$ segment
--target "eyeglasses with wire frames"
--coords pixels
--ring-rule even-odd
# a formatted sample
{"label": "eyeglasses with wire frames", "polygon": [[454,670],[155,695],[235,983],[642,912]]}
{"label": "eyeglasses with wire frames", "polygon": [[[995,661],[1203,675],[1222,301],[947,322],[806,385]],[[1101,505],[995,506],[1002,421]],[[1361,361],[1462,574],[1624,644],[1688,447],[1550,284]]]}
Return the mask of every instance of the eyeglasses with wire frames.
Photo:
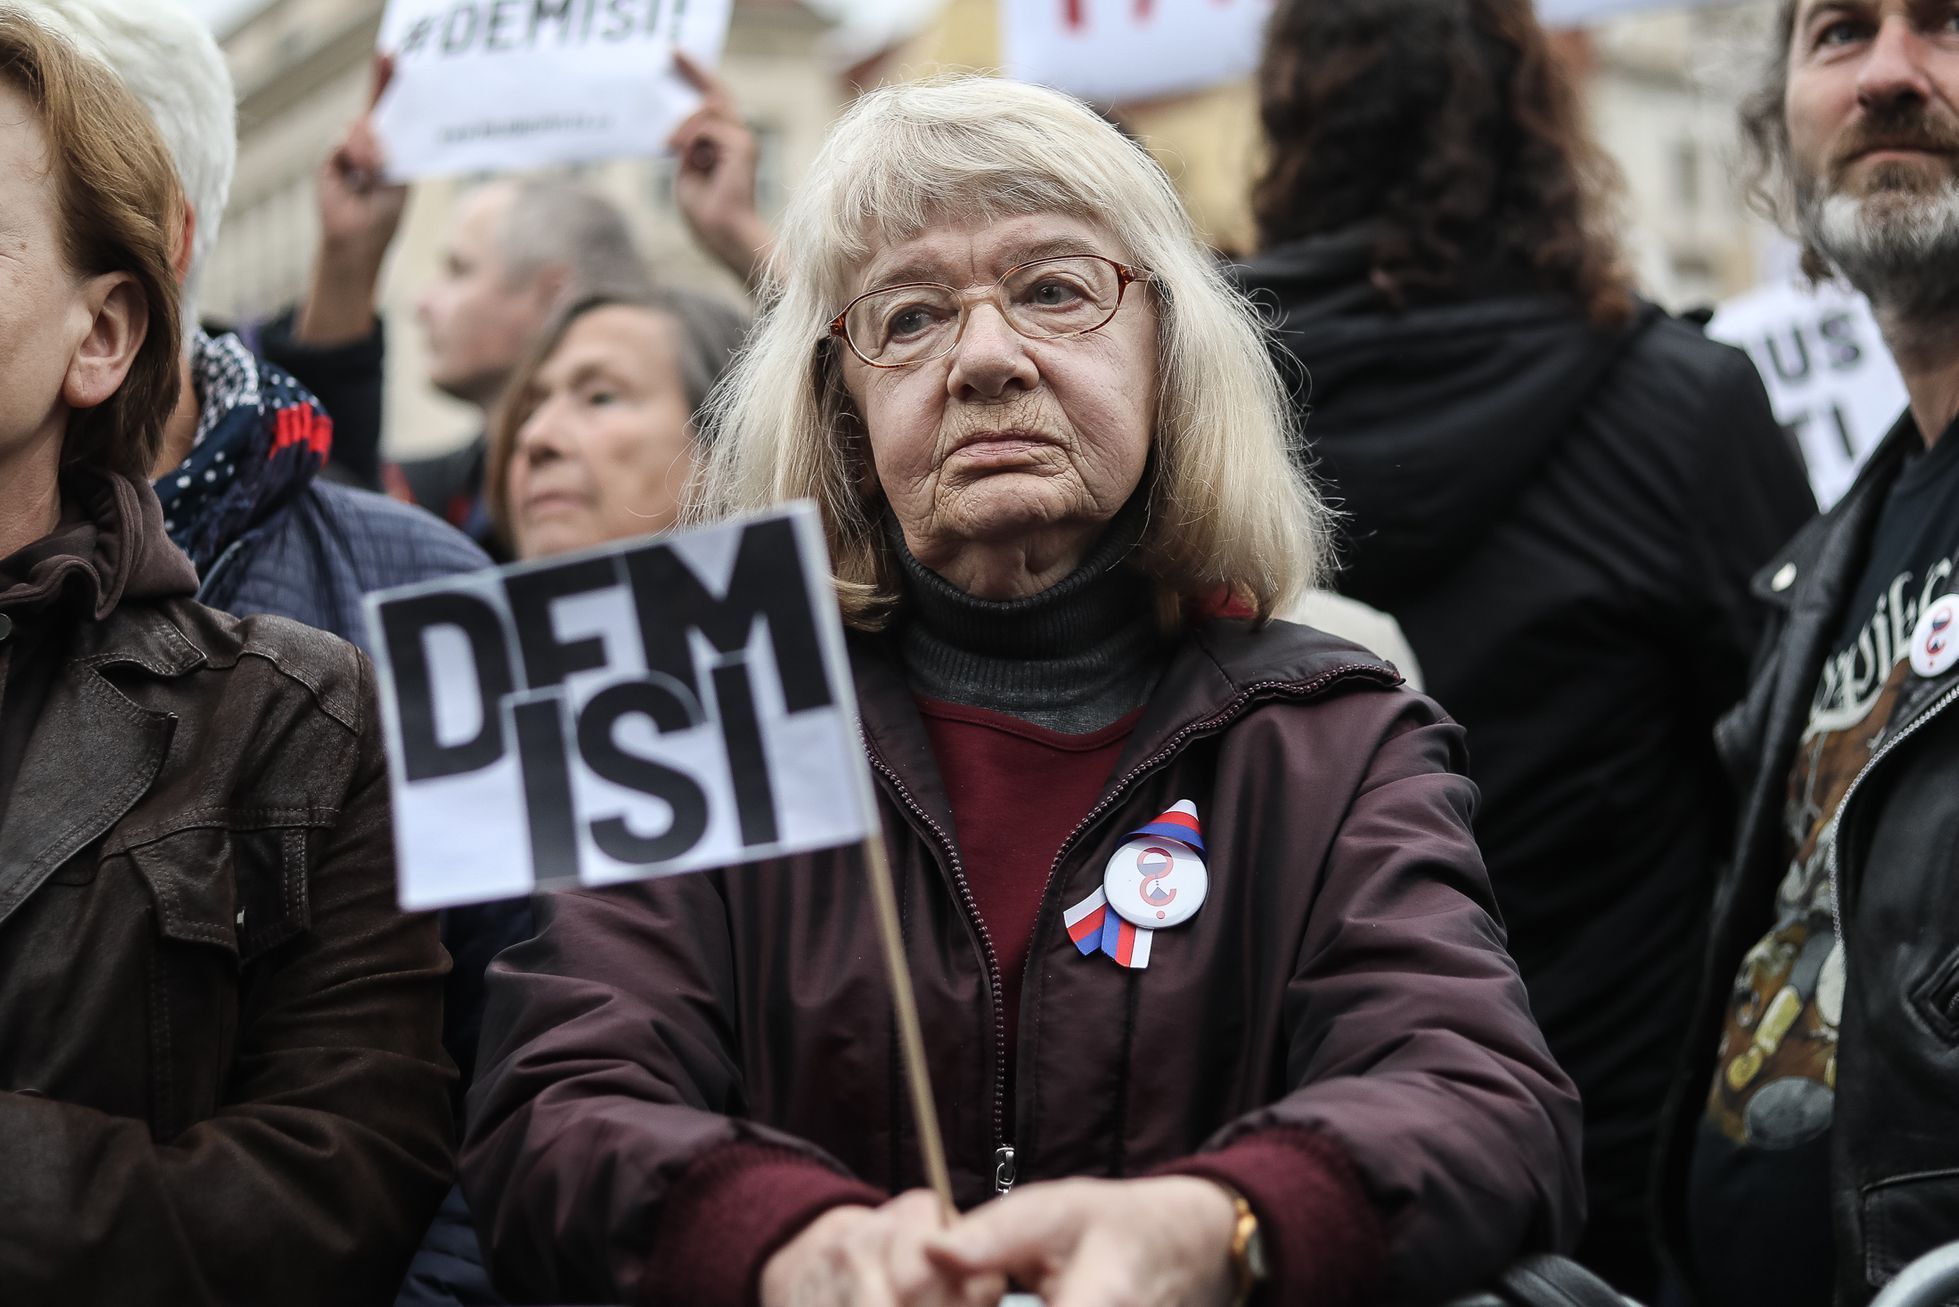
{"label": "eyeglasses with wire frames", "polygon": [[936,360],[949,354],[961,340],[972,304],[991,301],[1009,325],[1026,338],[1046,339],[1080,335],[1099,330],[1115,317],[1129,284],[1154,280],[1154,274],[1099,255],[1071,255],[1031,261],[1009,268],[991,288],[964,290],[932,282],[903,283],[874,289],[854,299],[830,322],[828,337],[842,339],[866,365],[886,369],[904,368]]}

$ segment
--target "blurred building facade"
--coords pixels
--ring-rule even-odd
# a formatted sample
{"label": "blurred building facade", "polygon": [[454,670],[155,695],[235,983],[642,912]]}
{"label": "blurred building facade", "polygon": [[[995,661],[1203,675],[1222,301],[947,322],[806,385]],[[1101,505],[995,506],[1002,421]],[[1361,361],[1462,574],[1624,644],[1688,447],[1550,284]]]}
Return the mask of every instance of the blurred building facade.
{"label": "blurred building facade", "polygon": [[[1742,0],[1718,8],[1621,18],[1561,42],[1581,70],[1595,129],[1625,175],[1626,239],[1645,293],[1676,310],[1711,304],[1755,284],[1773,238],[1742,202],[1735,163],[1734,102],[1752,70],[1749,38],[1760,29],[1770,0]],[[383,0],[268,0],[221,36],[240,94],[240,162],[224,234],[205,278],[205,311],[214,318],[244,319],[269,313],[303,294],[317,233],[313,175],[330,144],[364,104]],[[827,21],[800,0],[737,0],[722,73],[763,139],[762,204],[772,214],[804,171],[851,86],[999,64],[998,0],[948,0],[915,36],[845,69],[847,48],[826,44]],[[1254,242],[1245,194],[1258,158],[1254,97],[1248,84],[1117,110],[1122,123],[1151,147],[1182,188],[1206,237],[1225,250],[1247,253]],[[390,327],[387,412],[388,450],[397,456],[440,450],[471,435],[476,413],[428,391],[412,306],[423,280],[437,265],[450,209],[468,178],[417,185],[383,285],[383,311]],[[577,170],[624,207],[659,277],[739,295],[739,287],[694,248],[672,207],[670,160],[620,162]]]}
{"label": "blurred building facade", "polygon": [[1743,193],[1736,115],[1740,96],[1752,85],[1772,4],[1749,3],[1624,18],[1605,24],[1580,40],[1593,127],[1625,176],[1625,237],[1644,291],[1675,310],[1709,306],[1754,286],[1778,241],[1769,226],[1749,209]]}

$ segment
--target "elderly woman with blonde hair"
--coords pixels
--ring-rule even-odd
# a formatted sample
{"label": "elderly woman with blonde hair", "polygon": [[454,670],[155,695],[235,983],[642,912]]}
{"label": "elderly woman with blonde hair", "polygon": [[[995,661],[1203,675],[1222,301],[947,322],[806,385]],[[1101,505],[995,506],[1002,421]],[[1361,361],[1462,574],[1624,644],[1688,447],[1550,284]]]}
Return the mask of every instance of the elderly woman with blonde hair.
{"label": "elderly woman with blonde hair", "polygon": [[840,120],[780,229],[771,306],[716,402],[702,516],[814,498],[829,538],[958,1206],[948,1224],[922,1182],[871,906],[854,849],[550,899],[539,936],[496,962],[463,1172],[501,1285],[523,1298],[701,1304],[985,1304],[1016,1283],[1059,1307],[1117,1304],[1431,1302],[1484,1281],[1523,1250],[1569,1242],[1579,1219],[1577,1102],[1533,1025],[1473,841],[1461,730],[1369,653],[1272,617],[1318,570],[1324,513],[1288,457],[1287,408],[1251,312],[1223,283],[1158,166],[1085,107],[1052,91],[965,78],[875,91]]}

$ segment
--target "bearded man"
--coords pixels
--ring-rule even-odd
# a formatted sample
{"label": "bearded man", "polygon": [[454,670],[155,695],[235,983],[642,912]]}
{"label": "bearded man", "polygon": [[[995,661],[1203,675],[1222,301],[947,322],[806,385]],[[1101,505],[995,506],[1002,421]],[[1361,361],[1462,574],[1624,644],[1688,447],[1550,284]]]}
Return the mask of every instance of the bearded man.
{"label": "bearded man", "polygon": [[1747,697],[1719,726],[1718,743],[1745,796],[1730,870],[1718,891],[1704,995],[1674,1092],[1661,1177],[1662,1230],[1689,1301],[1706,1304],[1864,1304],[1911,1259],[1959,1233],[1959,833],[1959,343],[1959,10],[1948,0],[1783,0],[1768,77],[1743,110],[1760,193],[1801,239],[1812,277],[1840,276],[1870,296],[1909,391],[1910,406],[1841,503],[1803,530],[1756,578],[1753,591],[1773,612],[1767,641]]}

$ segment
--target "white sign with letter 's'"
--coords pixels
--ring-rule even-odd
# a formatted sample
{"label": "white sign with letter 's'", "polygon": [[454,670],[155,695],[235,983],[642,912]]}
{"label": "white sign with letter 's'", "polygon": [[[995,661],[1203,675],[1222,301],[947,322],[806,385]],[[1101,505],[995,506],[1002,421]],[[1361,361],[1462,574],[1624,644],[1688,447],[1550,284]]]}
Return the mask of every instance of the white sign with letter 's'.
{"label": "white sign with letter 's'", "polygon": [[390,0],[380,29],[379,49],[395,57],[394,76],[375,109],[374,120],[394,180],[449,174],[521,170],[550,165],[659,154],[671,130],[699,105],[699,97],[672,68],[676,47],[710,68],[718,62],[729,24],[733,0]]}
{"label": "white sign with letter 's'", "polygon": [[1118,104],[1199,90],[1242,77],[1257,67],[1263,26],[1271,10],[1271,0],[1001,0],[1002,48],[1008,76],[1053,87],[1094,103]]}
{"label": "white sign with letter 's'", "polygon": [[1786,283],[1761,286],[1722,305],[1708,326],[1708,335],[1746,349],[1761,375],[1777,418],[1798,440],[1818,502],[1826,510],[1848,489],[1867,456],[1905,410],[1908,396],[1866,298],[1833,282],[1812,288]]}
{"label": "white sign with letter 's'", "polygon": [[803,503],[759,518],[385,592],[368,599],[391,772],[401,905],[411,911],[519,894],[554,885],[596,885],[713,867],[861,841],[870,829],[869,777],[858,740],[855,700],[816,510]]}

